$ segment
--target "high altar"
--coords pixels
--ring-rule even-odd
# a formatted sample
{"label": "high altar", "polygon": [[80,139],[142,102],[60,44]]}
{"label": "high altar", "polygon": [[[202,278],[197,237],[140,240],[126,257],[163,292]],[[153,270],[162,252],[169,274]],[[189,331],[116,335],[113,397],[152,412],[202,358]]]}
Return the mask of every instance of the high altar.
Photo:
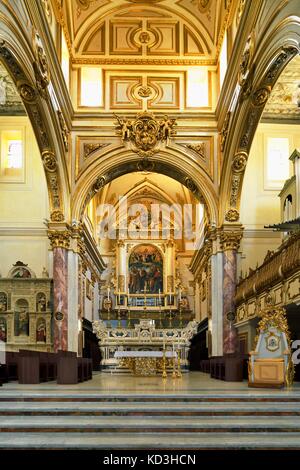
{"label": "high altar", "polygon": [[102,303],[100,311],[100,320],[93,323],[94,332],[97,336],[102,357],[101,364],[103,368],[110,368],[114,370],[124,365],[126,361],[120,359],[118,352],[151,352],[159,356],[164,351],[164,356],[180,357],[180,366],[185,369],[188,365],[188,353],[191,339],[197,330],[197,323],[194,319],[194,314],[190,308],[190,300],[187,292],[177,275],[176,264],[176,246],[173,239],[148,241],[143,239],[136,241],[119,239],[115,245],[116,259],[115,279],[105,285],[102,297]]}

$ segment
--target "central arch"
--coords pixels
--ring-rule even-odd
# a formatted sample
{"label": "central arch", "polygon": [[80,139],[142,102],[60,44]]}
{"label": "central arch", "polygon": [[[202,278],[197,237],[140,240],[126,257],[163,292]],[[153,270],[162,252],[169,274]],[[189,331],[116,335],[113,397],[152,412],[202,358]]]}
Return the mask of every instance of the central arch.
{"label": "central arch", "polygon": [[141,171],[148,171],[163,174],[176,180],[188,188],[200,202],[204,204],[210,223],[218,225],[218,197],[216,188],[207,173],[194,161],[186,154],[177,149],[166,148],[150,159],[144,160],[138,157],[131,151],[123,147],[118,147],[100,157],[95,153],[94,161],[80,174],[73,192],[72,220],[81,221],[83,217],[86,206],[95,194],[108,183],[125,174]]}

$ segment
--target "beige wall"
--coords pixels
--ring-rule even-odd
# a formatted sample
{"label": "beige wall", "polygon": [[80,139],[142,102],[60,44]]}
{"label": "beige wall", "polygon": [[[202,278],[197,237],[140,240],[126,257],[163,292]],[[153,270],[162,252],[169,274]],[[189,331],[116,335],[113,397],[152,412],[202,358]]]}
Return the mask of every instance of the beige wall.
{"label": "beige wall", "polygon": [[49,218],[47,188],[44,172],[41,161],[40,155],[28,117],[14,117],[0,116],[0,129],[19,127],[24,128],[25,172],[24,182],[17,183],[1,181],[0,186],[0,274],[4,278],[12,266],[17,260],[21,260],[30,266],[35,272],[37,276],[41,275],[44,265],[48,271],[49,264],[48,257],[48,241],[45,227],[43,223],[44,219]]}
{"label": "beige wall", "polygon": [[[266,150],[268,137],[287,137],[289,140],[289,153],[291,154],[295,147],[300,147],[299,125],[289,125],[261,123],[258,127],[251,149],[244,178],[240,209],[241,221],[245,229],[243,239],[241,245],[241,255],[239,271],[248,272],[249,268],[255,268],[257,264],[261,264],[268,250],[273,250],[277,248],[281,241],[281,234],[264,229],[264,225],[279,223],[281,219],[280,199],[278,196],[281,188],[275,189],[267,189],[266,180]],[[290,175],[292,177],[293,167],[290,162]]]}

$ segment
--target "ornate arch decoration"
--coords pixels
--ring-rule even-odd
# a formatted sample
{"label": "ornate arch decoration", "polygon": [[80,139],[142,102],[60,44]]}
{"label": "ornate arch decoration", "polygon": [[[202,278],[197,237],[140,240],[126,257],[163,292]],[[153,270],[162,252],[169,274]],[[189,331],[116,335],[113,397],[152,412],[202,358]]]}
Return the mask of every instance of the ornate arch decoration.
{"label": "ornate arch decoration", "polygon": [[[60,165],[56,155],[61,153],[55,151],[55,144],[56,140],[53,136],[53,131],[52,126],[56,126],[51,118],[53,111],[48,90],[49,78],[49,72],[45,54],[40,41],[39,35],[35,33],[34,41],[35,53],[35,59],[32,65],[32,69],[28,71],[29,66],[26,66],[22,60],[21,53],[16,47],[12,45],[12,38],[6,39],[1,30],[0,39],[0,59],[10,74],[20,95],[33,128],[41,156],[47,182],[50,211],[50,219],[54,222],[62,222],[65,218],[62,185],[63,179],[61,175]],[[34,82],[30,75],[36,77]]]}
{"label": "ornate arch decoration", "polygon": [[106,154],[104,159],[95,159],[93,165],[90,165],[80,176],[76,184],[73,195],[73,202],[72,219],[80,221],[83,219],[85,209],[87,205],[97,192],[101,189],[108,183],[117,178],[125,174],[140,171],[149,171],[166,175],[176,180],[185,186],[193,193],[194,197],[204,204],[209,219],[213,224],[218,224],[218,198],[214,185],[202,168],[193,161],[184,153],[176,149],[167,149],[154,156],[150,159],[143,159],[139,158],[128,149],[118,149]]}
{"label": "ornate arch decoration", "polygon": [[[224,149],[224,164],[221,181],[220,202],[221,200],[220,216],[224,221],[236,223],[239,219],[239,211],[242,187],[244,175],[253,139],[266,103],[274,86],[282,71],[293,57],[300,53],[300,18],[290,17],[281,22],[281,26],[276,29],[268,35],[260,46],[260,50],[263,54],[260,60],[253,59],[250,64],[246,79],[242,81],[235,111],[229,118],[230,122],[226,122],[226,139],[223,143]],[[232,135],[231,142],[226,142],[231,131]]]}

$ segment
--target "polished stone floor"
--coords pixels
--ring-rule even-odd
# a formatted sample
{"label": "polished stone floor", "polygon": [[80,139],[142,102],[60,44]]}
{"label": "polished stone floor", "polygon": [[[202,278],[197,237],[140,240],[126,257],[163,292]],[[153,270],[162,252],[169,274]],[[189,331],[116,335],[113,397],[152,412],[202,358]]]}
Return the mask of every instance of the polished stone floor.
{"label": "polished stone floor", "polygon": [[241,382],[226,382],[210,378],[210,375],[199,372],[188,372],[182,375],[182,377],[174,379],[169,375],[166,380],[159,376],[151,377],[134,376],[127,374],[113,374],[100,372],[96,372],[90,381],[74,385],[57,385],[55,381],[36,385],[22,385],[15,382],[11,382],[3,385],[0,389],[0,395],[18,391],[29,392],[53,392],[56,394],[70,392],[94,394],[100,392],[103,394],[110,394],[143,395],[147,396],[158,395],[176,395],[180,396],[187,395],[203,395],[215,393],[224,395],[234,393],[256,395],[268,395],[273,394],[288,395],[293,394],[300,395],[300,383],[296,383],[289,389],[285,388],[280,390],[274,389],[257,389],[249,388],[247,381]]}

